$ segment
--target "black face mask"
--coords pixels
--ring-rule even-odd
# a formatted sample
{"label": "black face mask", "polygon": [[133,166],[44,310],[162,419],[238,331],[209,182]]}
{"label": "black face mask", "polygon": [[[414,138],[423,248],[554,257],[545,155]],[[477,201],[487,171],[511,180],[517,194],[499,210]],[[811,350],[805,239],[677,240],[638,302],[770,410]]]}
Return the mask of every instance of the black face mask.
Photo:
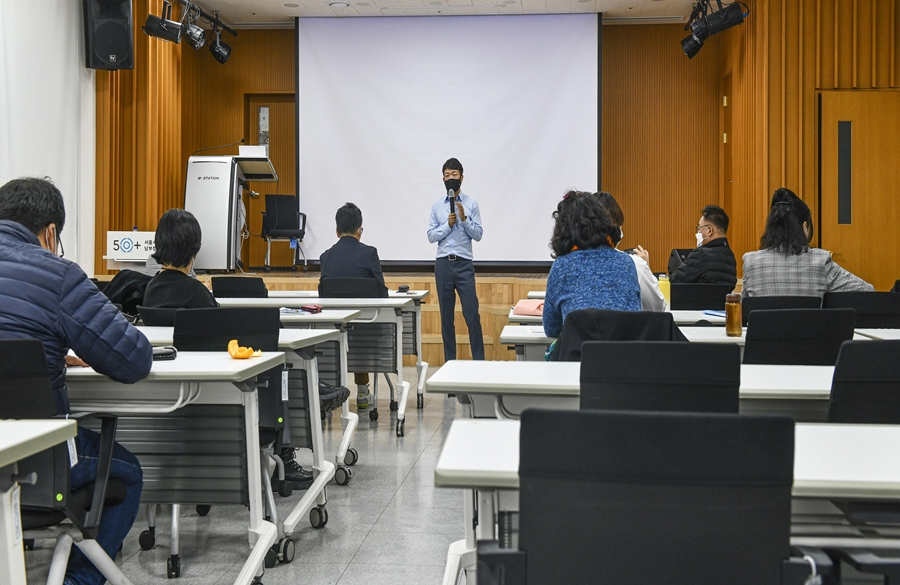
{"label": "black face mask", "polygon": [[460,188],[461,184],[461,180],[452,178],[444,180],[444,185],[446,190],[452,190],[456,193]]}

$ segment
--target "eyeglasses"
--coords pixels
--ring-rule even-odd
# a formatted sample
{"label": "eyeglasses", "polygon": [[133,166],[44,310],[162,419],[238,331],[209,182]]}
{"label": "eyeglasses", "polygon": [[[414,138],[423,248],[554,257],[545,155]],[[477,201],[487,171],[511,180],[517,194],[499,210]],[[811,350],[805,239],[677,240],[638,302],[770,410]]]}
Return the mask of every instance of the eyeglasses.
{"label": "eyeglasses", "polygon": [[62,241],[58,236],[57,238],[57,254],[59,258],[64,258],[64,248],[62,242]]}
{"label": "eyeglasses", "polygon": [[709,224],[705,224],[707,225],[700,225],[696,226],[696,232],[698,232],[698,233],[703,229],[713,227]]}

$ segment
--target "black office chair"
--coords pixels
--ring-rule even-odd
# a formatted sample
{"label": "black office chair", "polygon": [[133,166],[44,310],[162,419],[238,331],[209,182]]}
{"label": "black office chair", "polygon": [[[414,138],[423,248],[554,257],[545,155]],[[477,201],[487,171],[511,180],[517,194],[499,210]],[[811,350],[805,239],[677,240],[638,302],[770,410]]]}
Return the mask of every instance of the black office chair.
{"label": "black office chair", "polygon": [[519,549],[498,549],[496,542],[478,544],[478,583],[584,583],[612,585],[739,583],[749,585],[803,584],[811,575],[811,565],[791,552],[815,553],[819,571],[830,562],[819,550],[792,551],[790,541],[794,440],[794,423],[789,417],[710,414],[526,410],[521,419],[519,475]]}
{"label": "black office chair", "polygon": [[670,282],[670,288],[671,310],[725,310],[725,297],[733,291],[734,286],[726,284],[710,284],[680,283]]}
{"label": "black office chair", "polygon": [[670,341],[687,342],[687,339],[676,325],[673,316],[667,312],[625,311],[616,311],[597,309],[584,309],[573,311],[566,316],[561,332],[551,357],[551,361],[581,361],[582,344],[587,341]]}
{"label": "black office chair", "polygon": [[742,318],[743,326],[747,326],[750,312],[756,310],[793,309],[817,309],[822,307],[822,298],[815,296],[754,296],[742,298]]}
{"label": "black office chair", "polygon": [[896,292],[894,293],[900,292],[900,280],[896,280],[893,286],[890,290],[890,292]]}
{"label": "black office chair", "polygon": [[254,277],[228,276],[220,276],[211,278],[213,296],[220,298],[268,298],[268,291],[262,278]]}
{"label": "black office chair", "polygon": [[151,326],[157,326],[170,327],[174,326],[175,312],[180,309],[168,308],[160,308],[146,307],[138,305],[137,307],[140,318],[144,325]]}
{"label": "black office chair", "polygon": [[325,298],[379,298],[381,291],[377,280],[373,278],[327,278],[320,280],[318,288],[320,297]]}
{"label": "black office chair", "polygon": [[[32,545],[35,539],[56,538],[69,535],[59,546],[71,547],[73,543],[96,565],[110,582],[123,582],[124,576],[96,541],[104,506],[117,506],[125,500],[126,486],[121,480],[109,478],[117,421],[113,414],[77,413],[67,417],[78,421],[93,418],[101,420],[101,439],[95,481],[75,491],[70,490],[69,478],[70,462],[67,446],[63,444],[18,462],[18,473],[21,478],[36,473],[34,484],[21,484],[21,525],[26,541]],[[34,339],[0,340],[0,411],[5,419],[42,419],[65,418],[56,414],[56,406],[42,342]],[[65,570],[52,565],[68,561],[68,550],[63,550],[61,555],[55,555],[50,570]],[[66,519],[71,525],[60,526]]]}
{"label": "black office chair", "polygon": [[853,308],[856,312],[856,320],[855,327],[860,328],[900,328],[900,295],[884,292],[833,292],[825,293],[822,306],[827,309],[834,308]]}
{"label": "black office chair", "polygon": [[628,342],[600,342],[583,343],[580,379],[580,409],[602,410],[662,411],[738,413],[741,366],[740,349],[736,344],[709,344],[636,341]]}
{"label": "black office chair", "polygon": [[306,223],[306,214],[299,211],[299,199],[293,195],[277,195],[271,194],[265,196],[266,211],[263,211],[262,236],[267,245],[264,267],[265,272],[271,271],[270,260],[271,242],[296,240],[296,247],[293,256],[292,270],[296,270],[300,255],[303,255],[304,272],[307,268],[307,260],[301,246],[302,241],[305,235]]}
{"label": "black office chair", "polygon": [[775,310],[753,310],[749,320],[743,357],[744,364],[798,365],[835,365],[842,342],[852,340],[854,333],[855,311],[851,309],[779,309]]}
{"label": "black office chair", "polygon": [[669,276],[676,272],[677,270],[684,262],[693,250],[694,249],[672,249],[670,255],[667,266],[667,271]]}

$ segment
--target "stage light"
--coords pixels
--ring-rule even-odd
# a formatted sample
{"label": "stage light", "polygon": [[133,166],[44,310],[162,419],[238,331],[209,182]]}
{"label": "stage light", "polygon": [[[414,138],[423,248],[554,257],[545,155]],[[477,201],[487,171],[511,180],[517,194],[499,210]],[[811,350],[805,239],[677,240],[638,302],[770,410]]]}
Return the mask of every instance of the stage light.
{"label": "stage light", "polygon": [[719,2],[720,10],[711,14],[705,19],[707,23],[709,35],[714,35],[727,29],[742,23],[744,19],[744,9],[740,3],[733,3],[722,9]]}
{"label": "stage light", "polygon": [[215,31],[216,37],[214,41],[210,43],[210,51],[216,60],[221,64],[225,64],[230,57],[231,47],[223,42],[221,40],[221,31],[217,28]]}
{"label": "stage light", "polygon": [[184,31],[181,22],[171,20],[172,5],[168,0],[164,0],[162,15],[158,17],[154,15],[148,15],[143,31],[148,35],[179,44]]}
{"label": "stage light", "polygon": [[719,10],[708,15],[710,0],[698,0],[692,7],[692,12],[684,28],[691,31],[690,35],[681,41],[683,51],[688,58],[693,58],[699,51],[708,37],[740,24],[748,14],[743,11],[748,9],[743,3],[735,2],[724,8],[721,0],[716,0]]}
{"label": "stage light", "polygon": [[195,6],[188,5],[187,21],[184,26],[187,42],[196,50],[201,49],[206,44],[205,32],[200,26],[196,25],[196,21],[200,15],[199,7],[196,13],[194,12]]}

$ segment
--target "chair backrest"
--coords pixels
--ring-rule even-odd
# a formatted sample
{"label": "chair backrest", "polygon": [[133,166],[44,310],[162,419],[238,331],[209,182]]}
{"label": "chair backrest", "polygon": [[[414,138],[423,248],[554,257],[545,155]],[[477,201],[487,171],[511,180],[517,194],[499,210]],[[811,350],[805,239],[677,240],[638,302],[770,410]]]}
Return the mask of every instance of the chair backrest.
{"label": "chair backrest", "polygon": [[756,310],[789,309],[799,309],[804,308],[808,309],[821,308],[822,304],[822,299],[817,296],[754,296],[742,298],[742,317],[743,325],[747,326],[750,312]]}
{"label": "chair backrest", "polygon": [[735,344],[713,344],[634,341],[630,342],[586,342],[582,347],[580,409],[738,413],[741,366],[740,348]]}
{"label": "chair backrest", "polygon": [[893,286],[890,291],[891,292],[896,292],[894,293],[900,292],[900,280],[896,280]]}
{"label": "chair backrest", "polygon": [[852,339],[854,334],[855,311],[851,309],[779,309],[775,310],[754,310],[750,316],[746,337],[743,362],[748,364],[835,365],[842,343]]}
{"label": "chair backrest", "polygon": [[174,326],[175,312],[181,309],[170,308],[146,307],[138,305],[137,308],[142,322],[148,326],[159,326],[170,327]]}
{"label": "chair backrest", "polygon": [[676,325],[673,316],[667,312],[627,311],[616,311],[600,309],[583,309],[577,311],[573,311],[566,316],[555,350],[551,358],[555,361],[580,361],[582,344],[587,341],[688,341]]}
{"label": "chair backrest", "polygon": [[860,328],[900,328],[900,295],[884,292],[831,292],[824,295],[822,308],[853,308],[856,312],[856,320],[855,327]]}
{"label": "chair backrest", "polygon": [[667,271],[669,275],[673,274],[684,262],[693,250],[694,249],[672,249],[668,262]]}
{"label": "chair backrest", "polygon": [[725,297],[733,291],[734,286],[727,284],[681,283],[670,282],[670,288],[671,310],[724,310],[725,304]]}
{"label": "chair backrest", "polygon": [[320,280],[318,288],[319,294],[322,298],[376,298],[380,297],[380,287],[377,280],[370,278],[327,278]]}
{"label": "chair backrest", "polygon": [[120,306],[122,311],[126,314],[133,316],[137,316],[137,306],[142,304],[146,287],[150,280],[151,276],[132,270],[123,269],[101,290],[113,304]]}
{"label": "chair backrest", "polygon": [[694,585],[702,583],[781,584],[782,560],[790,556],[790,514],[794,445],[794,423],[787,417],[719,414],[525,410],[522,415],[520,436],[519,549],[527,551],[528,583],[590,583],[600,585],[663,583],[670,585]]}
{"label": "chair backrest", "polygon": [[232,276],[230,277],[215,277],[211,278],[213,295],[218,298],[268,298],[268,291],[262,278],[254,277],[240,277]]}
{"label": "chair backrest", "polygon": [[883,424],[900,424],[900,344],[900,340],[876,341],[846,341],[841,347],[833,377],[828,421],[838,423]]}
{"label": "chair backrest", "polygon": [[266,209],[264,214],[263,229],[263,236],[274,230],[299,230],[305,227],[301,225],[299,213],[299,203],[298,198],[294,195],[267,194],[265,197],[265,203]]}

